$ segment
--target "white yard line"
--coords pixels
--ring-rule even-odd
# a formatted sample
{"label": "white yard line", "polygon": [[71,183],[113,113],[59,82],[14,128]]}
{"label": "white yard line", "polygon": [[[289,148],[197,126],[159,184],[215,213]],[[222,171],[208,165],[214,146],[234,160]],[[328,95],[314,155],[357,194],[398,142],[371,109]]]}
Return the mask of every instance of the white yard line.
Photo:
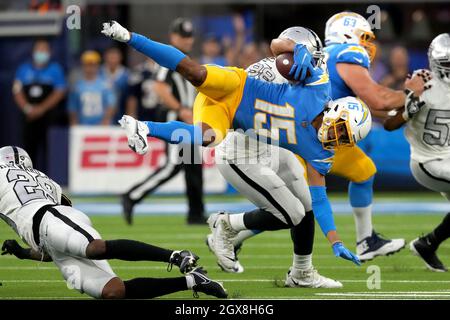
{"label": "white yard line", "polygon": [[[23,271],[32,270],[36,271],[43,270],[58,270],[58,267],[52,267],[30,266],[25,267],[23,266],[0,266],[0,270],[12,270]],[[168,268],[165,266],[118,266],[112,265],[113,270],[165,270]],[[245,266],[245,270],[287,270],[288,266],[259,265],[257,266]],[[426,270],[425,266],[421,267],[415,266],[381,266],[381,270],[395,271],[396,269],[403,270],[401,269],[412,270]],[[340,270],[345,269],[352,270],[356,268],[353,266],[320,266],[317,270]],[[206,268],[216,269],[218,267],[214,264],[204,264],[203,266]],[[370,264],[366,265],[369,266]]]}
{"label": "white yard line", "polygon": [[[381,280],[381,283],[450,283],[450,280]],[[64,282],[64,280],[36,280],[32,279],[22,280],[1,280],[0,278],[0,282],[7,283],[55,283]],[[215,279],[216,281],[229,282],[272,282],[277,281],[274,279]],[[350,279],[344,280],[338,279],[342,282],[353,283],[366,283],[368,280],[360,280]],[[279,281],[282,279],[276,279]]]}

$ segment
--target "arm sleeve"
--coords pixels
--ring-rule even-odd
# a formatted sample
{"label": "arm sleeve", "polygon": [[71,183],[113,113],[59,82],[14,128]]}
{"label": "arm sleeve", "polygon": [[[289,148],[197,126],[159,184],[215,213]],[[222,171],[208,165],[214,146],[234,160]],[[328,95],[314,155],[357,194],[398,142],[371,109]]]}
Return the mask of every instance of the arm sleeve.
{"label": "arm sleeve", "polygon": [[322,186],[311,186],[309,187],[311,194],[312,200],[312,204],[314,215],[321,229],[325,236],[327,236],[328,232],[332,231],[336,231],[336,229],[332,212],[331,205],[328,199],[326,192],[326,187]]}
{"label": "arm sleeve", "polygon": [[131,38],[128,44],[138,51],[151,58],[160,65],[175,71],[177,66],[179,62],[187,56],[179,50],[172,46],[160,43],[147,38],[146,37],[136,33],[132,33]]}

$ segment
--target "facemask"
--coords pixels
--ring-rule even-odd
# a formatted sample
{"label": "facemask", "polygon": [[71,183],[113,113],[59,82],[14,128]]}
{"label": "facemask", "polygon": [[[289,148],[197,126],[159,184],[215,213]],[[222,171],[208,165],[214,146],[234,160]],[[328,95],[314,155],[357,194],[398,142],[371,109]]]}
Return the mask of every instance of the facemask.
{"label": "facemask", "polygon": [[36,65],[44,65],[48,62],[50,58],[50,54],[48,52],[42,51],[35,51],[33,54],[33,59]]}

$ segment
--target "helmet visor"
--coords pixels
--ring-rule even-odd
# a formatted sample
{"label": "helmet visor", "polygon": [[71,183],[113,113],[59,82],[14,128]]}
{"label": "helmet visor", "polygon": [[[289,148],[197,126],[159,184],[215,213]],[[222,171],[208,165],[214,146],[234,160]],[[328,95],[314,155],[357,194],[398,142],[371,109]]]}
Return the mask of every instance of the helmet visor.
{"label": "helmet visor", "polygon": [[349,147],[354,146],[353,136],[350,133],[351,131],[349,127],[348,120],[341,118],[334,120],[328,121],[327,120],[328,124],[323,123],[323,139],[322,144],[324,149],[330,150],[342,147]]}

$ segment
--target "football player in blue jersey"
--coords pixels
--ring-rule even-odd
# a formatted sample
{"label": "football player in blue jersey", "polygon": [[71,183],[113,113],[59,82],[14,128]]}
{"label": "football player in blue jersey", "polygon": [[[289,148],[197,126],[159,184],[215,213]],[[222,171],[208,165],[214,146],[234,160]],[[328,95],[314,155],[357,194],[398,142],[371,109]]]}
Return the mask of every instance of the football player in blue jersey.
{"label": "football player in blue jersey", "polygon": [[[116,22],[104,23],[102,33],[116,40],[124,42],[151,58],[161,65],[178,72],[191,82],[199,90],[194,107],[194,125],[175,121],[164,123],[138,121],[125,115],[120,122],[127,134],[129,146],[139,154],[144,154],[148,151],[147,134],[172,143],[198,144],[212,146],[220,142],[230,129],[252,130],[251,134],[267,138],[269,142],[279,142],[280,146],[289,150],[305,159],[314,213],[323,232],[331,244],[335,255],[360,265],[359,258],[345,248],[337,233],[330,204],[326,194],[325,177],[331,166],[334,148],[351,146],[367,135],[371,124],[370,113],[365,105],[355,98],[338,100],[329,105],[330,88],[327,73],[319,67],[323,64],[322,44],[316,34],[311,31],[308,43],[297,45],[291,40],[289,50],[294,52],[294,62],[291,71],[298,83],[292,84],[277,84],[269,83],[247,77],[245,70],[232,67],[225,68],[212,65],[200,65],[173,47],[156,42],[136,33],[131,33]],[[231,241],[231,235],[245,229],[272,230],[289,228],[299,223],[303,216],[294,221],[288,218],[280,219],[270,214],[265,215],[263,209],[240,216],[240,221],[232,226],[228,215],[220,215],[212,227],[214,232],[226,235],[215,243],[216,250],[233,265],[235,258]]]}
{"label": "football player in blue jersey", "polygon": [[[354,96],[359,98],[367,104],[372,113],[383,114],[379,112],[396,109],[404,105],[406,96],[415,93],[407,88],[405,91],[393,90],[378,84],[372,79],[369,73],[370,63],[376,53],[376,48],[372,41],[375,37],[367,20],[360,15],[352,12],[342,12],[332,16],[326,23],[325,38],[325,50],[332,91],[332,100],[348,96]],[[341,148],[336,151],[330,174],[343,177],[350,181],[349,186],[349,196],[355,220],[357,239],[357,253],[361,261],[367,261],[379,256],[389,255],[399,251],[405,246],[405,239],[383,239],[375,231],[372,225],[372,208],[373,182],[376,171],[375,163],[356,145],[350,148]],[[278,39],[271,48],[275,54],[286,51],[286,47],[291,45],[286,40]]]}

